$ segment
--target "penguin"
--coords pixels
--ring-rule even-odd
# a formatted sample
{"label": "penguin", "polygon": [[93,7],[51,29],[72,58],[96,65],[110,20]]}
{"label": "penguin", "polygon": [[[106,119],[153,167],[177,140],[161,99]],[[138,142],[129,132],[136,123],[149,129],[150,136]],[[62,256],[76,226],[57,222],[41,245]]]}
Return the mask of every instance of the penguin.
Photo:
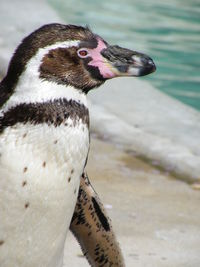
{"label": "penguin", "polygon": [[[95,224],[98,220],[107,234],[109,239],[113,233],[100,201],[92,190],[84,190],[89,198],[89,202],[84,202],[83,189],[92,189],[85,173],[90,141],[89,130],[89,114],[87,102],[87,94],[90,90],[98,87],[111,78],[123,76],[142,76],[154,72],[156,68],[152,59],[146,55],[114,45],[110,45],[102,38],[86,27],[53,23],[41,27],[22,40],[11,59],[6,75],[0,84],[0,267],[14,267],[63,267],[63,260],[64,246],[67,233],[70,229],[80,242],[82,248],[92,266],[109,266],[109,254],[98,258],[99,248],[105,246],[105,242],[95,243],[97,239],[94,238],[96,256],[89,245],[86,245],[87,239],[81,231],[81,212],[85,211],[85,220],[93,219]],[[90,201],[92,205],[93,215],[86,213]],[[89,231],[89,238],[96,231]],[[121,251],[116,244],[116,250]]]}

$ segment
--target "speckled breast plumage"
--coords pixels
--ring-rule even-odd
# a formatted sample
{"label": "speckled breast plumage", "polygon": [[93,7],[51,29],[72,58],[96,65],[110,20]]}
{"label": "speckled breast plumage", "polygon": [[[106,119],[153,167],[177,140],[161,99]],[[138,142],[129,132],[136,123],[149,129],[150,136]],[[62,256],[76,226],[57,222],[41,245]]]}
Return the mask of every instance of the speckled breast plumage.
{"label": "speckled breast plumage", "polygon": [[[11,127],[6,128],[1,134],[0,143],[0,176],[5,178],[0,180],[0,191],[1,197],[4,201],[0,206],[0,239],[4,244],[1,249],[0,262],[2,267],[18,266],[23,267],[32,267],[39,266],[43,267],[60,266],[61,264],[64,243],[76,202],[79,185],[79,180],[84,168],[89,146],[88,126],[81,119],[77,119],[76,124],[70,117],[57,126],[43,123],[34,125],[30,123],[23,124],[19,123]],[[9,258],[4,254],[9,253]]]}

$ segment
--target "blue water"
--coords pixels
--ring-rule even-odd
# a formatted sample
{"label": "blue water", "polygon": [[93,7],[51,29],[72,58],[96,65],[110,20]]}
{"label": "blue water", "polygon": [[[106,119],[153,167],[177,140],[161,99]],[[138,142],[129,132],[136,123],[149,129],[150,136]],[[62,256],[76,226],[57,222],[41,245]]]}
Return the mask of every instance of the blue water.
{"label": "blue water", "polygon": [[68,23],[86,25],[90,25],[93,31],[104,37],[106,41],[146,53],[152,57],[156,63],[157,67],[157,72],[151,76],[142,78],[147,80],[157,88],[168,94],[193,107],[200,110],[200,0],[170,0],[166,1],[146,0],[113,0],[108,1],[104,0],[99,1],[95,0],[48,0],[51,5],[56,9],[62,18]]}

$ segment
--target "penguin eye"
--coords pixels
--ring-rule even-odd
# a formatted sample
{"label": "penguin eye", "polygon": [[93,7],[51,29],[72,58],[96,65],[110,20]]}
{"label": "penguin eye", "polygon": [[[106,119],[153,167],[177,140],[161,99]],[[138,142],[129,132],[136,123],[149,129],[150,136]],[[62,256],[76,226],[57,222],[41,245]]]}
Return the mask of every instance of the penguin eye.
{"label": "penguin eye", "polygon": [[80,58],[85,58],[89,56],[89,54],[88,50],[84,49],[79,49],[77,53]]}

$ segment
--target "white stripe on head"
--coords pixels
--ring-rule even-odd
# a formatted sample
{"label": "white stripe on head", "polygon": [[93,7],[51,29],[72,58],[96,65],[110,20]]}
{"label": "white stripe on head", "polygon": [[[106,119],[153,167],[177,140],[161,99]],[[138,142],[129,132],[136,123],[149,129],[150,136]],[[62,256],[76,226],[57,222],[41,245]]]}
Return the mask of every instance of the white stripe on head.
{"label": "white stripe on head", "polygon": [[42,60],[45,55],[49,53],[49,51],[58,48],[62,48],[77,47],[81,41],[74,40],[74,41],[57,42],[55,44],[38,49],[37,53],[28,61],[23,72],[19,78],[18,82],[13,94],[10,98],[5,104],[3,108],[4,113],[8,109],[21,103],[33,103],[35,102],[40,103],[56,99],[63,98],[68,100],[72,99],[84,104],[87,106],[86,98],[85,94],[71,86],[60,85],[53,82],[42,80],[40,77],[39,68],[41,64]]}

